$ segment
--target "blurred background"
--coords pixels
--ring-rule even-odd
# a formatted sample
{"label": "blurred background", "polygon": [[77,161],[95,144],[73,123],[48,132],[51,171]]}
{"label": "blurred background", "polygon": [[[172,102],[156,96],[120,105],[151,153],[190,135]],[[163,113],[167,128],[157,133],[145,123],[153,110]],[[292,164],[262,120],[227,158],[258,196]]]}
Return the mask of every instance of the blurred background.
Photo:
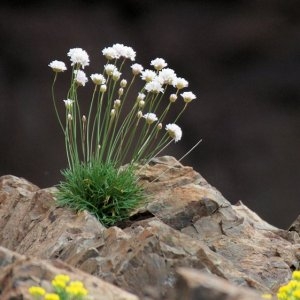
{"label": "blurred background", "polygon": [[[59,170],[67,166],[64,148],[64,141],[54,111],[51,98],[52,70],[47,66],[53,59],[62,60],[69,64],[67,53],[70,48],[81,47],[90,54],[91,65],[84,70],[90,74],[102,68],[104,62],[101,50],[118,42],[133,47],[137,54],[136,61],[147,68],[153,58],[162,57],[177,74],[189,81],[189,90],[197,95],[179,122],[183,130],[183,140],[169,147],[165,154],[180,158],[202,137],[202,143],[181,162],[191,166],[216,188],[233,204],[240,200],[264,219],[273,225],[285,229],[296,219],[300,212],[300,12],[300,0],[208,1],[186,1],[125,0],[119,1],[14,1],[0,5],[0,161],[0,175],[10,174],[24,178],[43,188],[57,184],[62,178]],[[66,86],[63,80],[57,84],[57,96],[66,99]],[[91,89],[90,83],[84,88]]]}

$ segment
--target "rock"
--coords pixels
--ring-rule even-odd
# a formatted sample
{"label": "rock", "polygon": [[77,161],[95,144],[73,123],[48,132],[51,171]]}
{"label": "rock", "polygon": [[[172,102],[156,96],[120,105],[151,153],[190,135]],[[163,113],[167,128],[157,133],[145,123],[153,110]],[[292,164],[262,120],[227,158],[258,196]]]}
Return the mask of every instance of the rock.
{"label": "rock", "polygon": [[238,287],[228,283],[229,282],[214,275],[201,272],[197,271],[199,270],[184,268],[179,268],[177,272],[178,278],[174,289],[172,292],[172,296],[168,299],[177,300],[185,299],[194,300],[199,300],[203,299],[208,300],[226,300],[230,299],[239,300],[261,300],[261,294],[252,290],[253,289]]}
{"label": "rock", "polygon": [[35,258],[29,258],[6,249],[0,246],[1,267],[0,278],[0,294],[1,300],[11,300],[15,299],[32,300],[32,298],[28,292],[28,288],[32,286],[40,286],[51,292],[51,280],[58,274],[64,274],[70,276],[71,280],[78,280],[82,282],[89,292],[89,296],[91,300],[138,300],[138,297],[123,290],[100,279],[83,272],[70,266],[59,260],[54,260],[48,261]]}
{"label": "rock", "polygon": [[0,215],[1,219],[0,238],[1,245],[21,254],[39,259],[58,259],[71,266],[93,275],[119,287],[143,299],[165,299],[176,286],[177,280],[182,280],[182,267],[216,275],[236,287],[250,288],[261,293],[275,293],[280,285],[285,284],[290,278],[292,270],[299,266],[300,251],[299,234],[295,231],[284,231],[268,224],[241,202],[232,205],[193,168],[184,166],[172,157],[166,156],[151,161],[148,165],[140,167],[138,174],[148,197],[147,201],[133,213],[129,221],[107,229],[87,212],[76,213],[66,208],[56,207],[53,193],[55,189],[41,189],[23,179],[12,176],[4,176],[0,178]]}

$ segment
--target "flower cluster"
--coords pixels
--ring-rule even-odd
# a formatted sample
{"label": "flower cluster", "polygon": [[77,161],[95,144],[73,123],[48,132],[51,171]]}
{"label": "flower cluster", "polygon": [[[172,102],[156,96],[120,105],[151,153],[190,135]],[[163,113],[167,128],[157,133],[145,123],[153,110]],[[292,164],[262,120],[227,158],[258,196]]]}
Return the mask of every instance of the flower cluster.
{"label": "flower cluster", "polygon": [[278,300],[299,300],[300,298],[300,271],[294,271],[292,275],[292,279],[285,285],[280,287],[277,294]]}
{"label": "flower cluster", "polygon": [[[134,162],[143,159],[150,159],[158,153],[168,145],[168,137],[177,142],[182,138],[182,130],[176,123],[188,104],[197,97],[190,91],[179,92],[188,86],[188,81],[182,77],[178,77],[173,69],[169,68],[167,62],[162,58],[151,59],[150,68],[145,69],[141,64],[135,63],[131,64],[132,77],[130,81],[122,77],[122,69],[126,60],[135,61],[136,53],[132,48],[121,44],[116,44],[103,49],[102,54],[107,60],[102,72],[91,74],[90,78],[94,85],[94,90],[88,115],[80,115],[80,105],[78,97],[78,87],[84,87],[88,81],[88,77],[83,70],[90,62],[87,52],[80,48],[70,49],[68,53],[73,68],[71,86],[64,101],[66,108],[66,120],[64,126],[59,115],[54,96],[53,100],[58,118],[66,139],[66,149],[70,167],[81,161],[88,162],[93,159],[114,161],[119,165],[123,164],[130,150],[132,154],[130,162]],[[160,141],[157,134],[163,127],[163,123],[172,104],[177,100],[178,96],[182,97],[184,105],[181,111],[173,121],[164,125],[167,135],[162,135]],[[140,78],[144,83],[142,88],[135,97],[135,101],[128,104],[131,108],[130,112],[122,118],[121,112],[131,87],[136,78]],[[67,70],[65,62],[54,60],[49,65],[56,75]],[[168,95],[168,102],[163,102],[162,98],[170,87],[175,90]],[[78,138],[80,134],[82,157],[78,148]],[[145,118],[145,124],[140,124],[140,118]],[[161,116],[157,115],[160,110]]]}
{"label": "flower cluster", "polygon": [[[137,164],[145,164],[164,150],[173,142],[177,142],[181,140],[183,134],[178,122],[181,116],[188,106],[196,97],[192,91],[184,91],[189,85],[187,80],[178,76],[174,70],[168,67],[168,63],[162,58],[154,58],[146,68],[135,62],[136,52],[130,47],[118,43],[101,50],[105,60],[102,68],[95,73],[87,75],[84,70],[91,63],[86,51],[80,48],[70,49],[67,54],[70,59],[71,70],[71,83],[64,99],[57,102],[54,92],[54,87],[58,74],[65,72],[67,68],[64,62],[55,60],[49,64],[55,75],[52,87],[52,94],[55,111],[64,136],[69,169],[63,173],[67,184],[62,183],[60,188],[61,194],[57,197],[60,204],[68,205],[79,210],[88,209],[101,219],[102,223],[111,224],[117,220],[122,220],[134,206],[139,198],[139,190],[133,187],[138,180],[132,178],[132,185],[126,182],[126,186],[116,189],[119,180],[125,183],[120,167],[124,170],[125,164],[132,171]],[[88,103],[87,111],[82,112],[82,101],[80,97],[80,90],[86,86],[92,86],[91,99]],[[101,177],[102,172],[114,182],[114,186],[107,186],[108,180]],[[88,176],[97,177],[101,182],[93,182],[93,178],[87,181]],[[175,114],[174,105],[179,105],[179,113]],[[63,102],[65,107],[64,113],[60,112]],[[116,173],[111,170],[111,165],[117,169]],[[138,91],[134,88],[138,80]],[[102,165],[107,166],[107,171],[103,170]],[[128,70],[124,69],[129,62]],[[98,195],[101,188],[101,197]]]}
{"label": "flower cluster", "polygon": [[53,292],[48,292],[43,288],[39,286],[31,286],[28,290],[33,299],[40,300],[82,300],[87,299],[88,292],[81,281],[70,281],[70,276],[63,274],[57,274],[51,283],[53,288]]}

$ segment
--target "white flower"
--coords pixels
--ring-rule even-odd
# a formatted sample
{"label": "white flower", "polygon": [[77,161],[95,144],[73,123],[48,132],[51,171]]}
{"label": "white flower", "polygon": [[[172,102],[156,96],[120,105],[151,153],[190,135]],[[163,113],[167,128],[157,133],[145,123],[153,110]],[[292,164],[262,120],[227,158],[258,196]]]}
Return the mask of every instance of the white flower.
{"label": "white flower", "polygon": [[106,92],[107,88],[106,84],[102,84],[100,87],[100,92],[102,93]]}
{"label": "white flower", "polygon": [[67,71],[67,69],[64,62],[56,60],[52,61],[48,66],[51,67],[54,72],[64,72],[66,69]]}
{"label": "white flower", "polygon": [[150,124],[151,124],[159,119],[157,118],[156,114],[152,113],[145,113],[147,114],[143,115],[143,118],[145,118],[147,123]]}
{"label": "white flower", "polygon": [[150,82],[157,76],[155,72],[152,70],[147,69],[141,72],[141,76],[142,80],[145,80],[146,82]]}
{"label": "white flower", "polygon": [[170,124],[166,125],[165,129],[166,129],[171,138],[173,138],[175,142],[179,141],[182,137],[182,132],[181,128],[177,125],[173,123],[174,124]]}
{"label": "white flower", "polygon": [[132,47],[125,46],[124,53],[122,56],[125,58],[130,59],[132,61],[134,61],[136,56],[136,52],[134,51]]}
{"label": "white flower", "polygon": [[145,99],[146,95],[143,93],[138,93],[137,101],[140,101]]}
{"label": "white flower", "polygon": [[136,53],[131,47],[125,46],[122,44],[116,43],[118,44],[114,44],[112,47],[116,52],[118,57],[116,58],[122,57],[127,58],[133,61],[135,60]]}
{"label": "white flower", "polygon": [[102,51],[102,53],[108,60],[117,59],[119,58],[119,56],[116,50],[112,47],[106,47],[108,48],[104,48]]}
{"label": "white flower", "polygon": [[174,70],[169,68],[164,68],[166,69],[162,69],[159,73],[158,76],[163,83],[164,84],[173,84],[173,83],[175,80],[177,78]]}
{"label": "white flower", "polygon": [[113,73],[112,74],[112,79],[115,81],[119,80],[120,77],[122,73],[117,70],[118,69],[114,69]]}
{"label": "white flower", "polygon": [[74,102],[74,100],[68,99],[64,100],[63,100],[67,109],[70,109],[72,106]]}
{"label": "white flower", "polygon": [[162,70],[164,68],[168,65],[165,61],[165,60],[161,58],[157,58],[151,61],[151,65],[155,67],[154,68],[158,71]]}
{"label": "white flower", "polygon": [[111,109],[110,115],[113,119],[114,115],[115,117],[116,111],[115,109]]}
{"label": "white flower", "polygon": [[123,95],[124,91],[124,89],[123,88],[119,88],[118,93],[119,97]]}
{"label": "white flower", "polygon": [[144,100],[140,100],[138,104],[139,108],[143,108],[145,105],[145,101]]}
{"label": "white flower", "polygon": [[75,77],[74,79],[77,84],[81,86],[85,86],[85,85],[88,80],[88,79],[86,75],[82,70],[74,70]]}
{"label": "white flower", "polygon": [[188,103],[197,98],[196,97],[192,92],[184,92],[181,94],[179,94],[183,97],[184,101],[184,102]]}
{"label": "white flower", "polygon": [[117,99],[114,101],[114,106],[112,106],[116,109],[120,107],[121,105],[121,100]]}
{"label": "white flower", "polygon": [[137,117],[139,120],[142,116],[143,118],[143,114],[142,111],[138,111],[137,116]]}
{"label": "white flower", "polygon": [[141,73],[143,70],[143,66],[140,64],[136,63],[132,65],[131,66],[133,75],[137,75]]}
{"label": "white flower", "polygon": [[163,89],[161,83],[157,80],[154,79],[153,81],[146,83],[145,88],[148,92],[156,93],[163,92]]}
{"label": "white flower", "polygon": [[104,69],[107,75],[110,76],[112,75],[115,70],[117,70],[117,67],[115,65],[111,64],[106,64],[104,67]]}
{"label": "white flower", "polygon": [[177,77],[173,82],[173,86],[177,88],[178,89],[182,89],[186,87],[188,87],[188,81],[183,78],[179,77]]}
{"label": "white flower", "polygon": [[92,74],[90,77],[94,84],[99,85],[104,84],[106,81],[105,77],[101,74]]}
{"label": "white flower", "polygon": [[84,70],[84,67],[89,65],[89,57],[86,51],[80,48],[72,48],[74,49],[70,49],[67,55],[69,56],[72,63],[72,66],[76,64],[80,65]]}
{"label": "white flower", "polygon": [[123,89],[124,88],[127,86],[127,80],[126,79],[122,79],[120,83],[120,85]]}
{"label": "white flower", "polygon": [[170,102],[174,103],[177,99],[177,95],[175,94],[171,94],[169,98]]}

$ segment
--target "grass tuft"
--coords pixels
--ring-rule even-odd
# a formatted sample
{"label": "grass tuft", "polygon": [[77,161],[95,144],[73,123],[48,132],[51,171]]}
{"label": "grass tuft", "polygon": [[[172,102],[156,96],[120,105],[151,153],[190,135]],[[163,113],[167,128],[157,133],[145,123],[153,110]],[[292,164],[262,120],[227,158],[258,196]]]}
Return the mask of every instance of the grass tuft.
{"label": "grass tuft", "polygon": [[112,163],[106,163],[95,161],[90,164],[81,163],[76,165],[73,169],[67,169],[62,171],[65,180],[59,184],[59,190],[56,196],[58,204],[63,206],[67,206],[77,211],[87,210],[92,214],[105,226],[111,226],[119,222],[129,218],[130,214],[145,198],[142,187],[138,184],[134,169],[132,165],[119,169]]}

